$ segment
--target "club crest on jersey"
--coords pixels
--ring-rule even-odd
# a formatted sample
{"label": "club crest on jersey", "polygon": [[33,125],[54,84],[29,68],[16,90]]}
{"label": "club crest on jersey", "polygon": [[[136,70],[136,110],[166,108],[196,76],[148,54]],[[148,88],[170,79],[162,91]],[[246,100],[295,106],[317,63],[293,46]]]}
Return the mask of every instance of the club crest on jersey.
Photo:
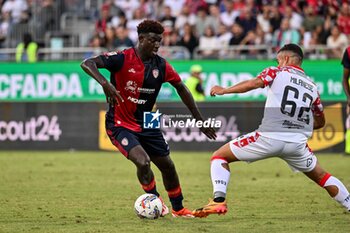
{"label": "club crest on jersey", "polygon": [[121,142],[121,143],[123,146],[127,146],[128,144],[128,139],[127,138],[123,138]]}
{"label": "club crest on jersey", "polygon": [[152,73],[154,78],[157,78],[159,75],[159,70],[157,69],[153,69]]}
{"label": "club crest on jersey", "polygon": [[126,84],[125,89],[126,91],[130,91],[131,93],[135,94],[137,89],[137,83],[133,81],[128,81]]}

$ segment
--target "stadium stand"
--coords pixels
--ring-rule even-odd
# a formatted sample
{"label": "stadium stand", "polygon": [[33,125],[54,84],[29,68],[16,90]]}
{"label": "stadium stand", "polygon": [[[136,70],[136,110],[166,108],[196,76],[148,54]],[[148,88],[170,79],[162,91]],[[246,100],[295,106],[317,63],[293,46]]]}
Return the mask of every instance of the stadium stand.
{"label": "stadium stand", "polygon": [[293,1],[289,0],[272,1],[268,0],[133,0],[0,0],[1,11],[0,28],[0,61],[14,61],[15,48],[25,33],[31,33],[35,42],[39,45],[39,60],[80,60],[87,56],[122,48],[136,42],[136,25],[145,18],[150,18],[158,20],[164,25],[165,30],[161,55],[171,59],[261,59],[272,58],[275,51],[283,44],[293,42],[302,45],[307,58],[316,59],[339,58],[342,52],[350,40],[350,0],[324,0],[320,1],[308,0]]}

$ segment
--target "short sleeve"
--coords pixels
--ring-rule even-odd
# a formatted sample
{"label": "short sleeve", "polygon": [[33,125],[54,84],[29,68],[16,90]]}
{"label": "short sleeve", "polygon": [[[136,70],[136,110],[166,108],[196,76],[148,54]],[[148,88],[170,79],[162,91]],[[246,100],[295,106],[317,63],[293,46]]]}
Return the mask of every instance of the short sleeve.
{"label": "short sleeve", "polygon": [[350,69],[350,47],[348,47],[345,51],[343,55],[342,61],[341,64],[342,64],[344,68]]}
{"label": "short sleeve", "polygon": [[172,66],[167,62],[166,61],[165,74],[165,80],[163,81],[173,84],[179,83],[181,80],[180,76],[178,74]]}
{"label": "short sleeve", "polygon": [[100,56],[105,66],[105,68],[111,72],[116,72],[120,70],[121,70],[122,67],[124,62],[124,55],[123,53],[115,52],[108,52]]}
{"label": "short sleeve", "polygon": [[259,78],[264,82],[264,85],[265,87],[271,84],[276,77],[279,70],[277,67],[270,67],[265,69],[256,77]]}
{"label": "short sleeve", "polygon": [[316,99],[312,105],[312,109],[313,115],[318,116],[322,116],[324,113],[323,114],[324,108],[321,101],[319,93],[318,94],[318,95]]}

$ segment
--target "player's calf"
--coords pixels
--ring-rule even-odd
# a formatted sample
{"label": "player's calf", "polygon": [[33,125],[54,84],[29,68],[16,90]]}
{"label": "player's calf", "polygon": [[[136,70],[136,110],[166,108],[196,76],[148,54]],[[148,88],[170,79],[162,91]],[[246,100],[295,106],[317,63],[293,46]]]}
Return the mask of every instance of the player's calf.
{"label": "player's calf", "polygon": [[350,212],[350,196],[349,192],[342,182],[338,179],[336,177],[332,176],[328,173],[326,173],[319,183],[320,186],[326,189],[334,200],[335,200],[343,206]]}

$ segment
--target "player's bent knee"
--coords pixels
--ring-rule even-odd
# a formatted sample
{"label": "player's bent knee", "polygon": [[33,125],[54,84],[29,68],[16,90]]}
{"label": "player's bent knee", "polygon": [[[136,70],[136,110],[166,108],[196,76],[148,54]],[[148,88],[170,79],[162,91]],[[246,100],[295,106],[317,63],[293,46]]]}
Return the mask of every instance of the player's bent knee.
{"label": "player's bent knee", "polygon": [[138,157],[134,160],[133,161],[136,166],[140,169],[149,169],[150,167],[151,162],[148,156],[142,156]]}
{"label": "player's bent knee", "polygon": [[139,168],[137,169],[144,170],[149,170],[150,168],[150,161],[140,161],[137,163],[134,164]]}

